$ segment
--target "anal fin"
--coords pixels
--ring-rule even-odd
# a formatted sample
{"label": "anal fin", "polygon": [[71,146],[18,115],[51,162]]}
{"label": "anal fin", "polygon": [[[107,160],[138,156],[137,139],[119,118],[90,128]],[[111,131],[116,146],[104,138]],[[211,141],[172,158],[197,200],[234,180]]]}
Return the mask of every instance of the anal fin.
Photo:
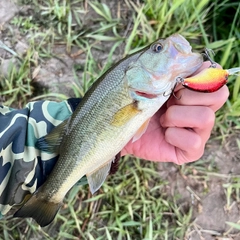
{"label": "anal fin", "polygon": [[110,171],[111,166],[112,162],[112,160],[110,161],[99,168],[93,172],[86,174],[91,193],[93,194],[101,187],[104,182]]}

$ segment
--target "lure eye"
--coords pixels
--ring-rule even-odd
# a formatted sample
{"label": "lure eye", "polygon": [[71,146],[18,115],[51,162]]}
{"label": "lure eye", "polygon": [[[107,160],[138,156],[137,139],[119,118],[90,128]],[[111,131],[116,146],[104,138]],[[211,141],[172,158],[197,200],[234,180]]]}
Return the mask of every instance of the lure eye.
{"label": "lure eye", "polygon": [[152,46],[152,50],[157,53],[161,52],[161,51],[163,48],[162,44],[158,43],[157,43]]}

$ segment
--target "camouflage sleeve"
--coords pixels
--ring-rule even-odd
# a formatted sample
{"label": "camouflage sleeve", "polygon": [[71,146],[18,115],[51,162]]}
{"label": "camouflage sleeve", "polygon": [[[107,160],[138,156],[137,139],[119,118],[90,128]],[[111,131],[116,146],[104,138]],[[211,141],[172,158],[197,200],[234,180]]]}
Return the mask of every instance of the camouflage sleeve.
{"label": "camouflage sleeve", "polygon": [[59,103],[51,101],[43,101],[31,102],[23,109],[18,110],[9,108],[9,107],[0,106],[0,218],[8,212],[13,205],[21,203],[27,194],[35,192],[38,187],[43,183],[48,175],[51,171],[57,159],[56,154],[41,152],[34,147],[37,139],[47,134],[56,126],[66,119],[70,117],[80,100],[78,99],[71,99]]}

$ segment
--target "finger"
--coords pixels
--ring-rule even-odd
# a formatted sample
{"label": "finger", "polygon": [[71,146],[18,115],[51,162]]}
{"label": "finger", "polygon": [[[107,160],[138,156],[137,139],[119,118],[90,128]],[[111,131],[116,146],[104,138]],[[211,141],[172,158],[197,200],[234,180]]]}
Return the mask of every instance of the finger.
{"label": "finger", "polygon": [[[210,61],[207,61],[203,62],[203,63],[200,68],[195,71],[191,76],[193,76],[202,71],[203,69],[208,68],[212,65]],[[217,62],[216,64],[216,68],[222,69],[221,64],[220,66]]]}
{"label": "finger", "polygon": [[171,127],[166,130],[165,135],[165,140],[170,144],[174,146],[175,146],[176,158],[175,158],[177,162],[174,163],[178,164],[181,164],[194,161],[197,160],[203,155],[204,151],[205,143],[200,136],[196,133],[183,128]]}
{"label": "finger", "polygon": [[202,106],[182,106],[172,105],[174,106],[169,107],[165,113],[161,116],[160,121],[161,125],[165,128],[177,127],[178,128],[185,128],[189,129],[190,128],[194,131],[201,137],[203,141],[207,141],[210,137],[211,131],[214,125],[215,119],[215,115],[212,109],[208,107]]}
{"label": "finger", "polygon": [[169,107],[173,105],[197,106],[207,106],[211,108],[214,112],[221,108],[228,98],[229,94],[229,92],[228,87],[225,85],[217,91],[215,92],[209,93],[205,93],[193,91],[190,90],[185,88],[181,88],[179,91],[175,92],[176,97],[171,97],[168,102],[167,105]]}

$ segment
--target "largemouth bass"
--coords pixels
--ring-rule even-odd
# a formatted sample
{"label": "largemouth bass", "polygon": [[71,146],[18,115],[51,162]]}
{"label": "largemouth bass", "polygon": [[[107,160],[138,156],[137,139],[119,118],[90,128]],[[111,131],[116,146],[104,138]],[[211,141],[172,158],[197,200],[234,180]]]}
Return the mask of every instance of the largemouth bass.
{"label": "largemouth bass", "polygon": [[59,152],[59,159],[53,169],[47,180],[15,214],[14,217],[31,217],[36,220],[39,225],[44,226],[48,225],[54,218],[60,207],[66,194],[79,179],[86,175],[90,189],[92,193],[96,192],[101,186],[108,175],[111,165],[115,158],[115,155],[119,153],[130,140],[136,141],[144,133],[151,118],[167,100],[176,82],[177,77],[185,78],[197,70],[203,64],[202,55],[191,51],[191,47],[187,40],[180,35],[176,34],[164,39],[159,39],[150,45],[120,61],[111,68],[95,82],[86,94],[71,117],[63,123],[57,127],[48,135],[43,140],[48,144],[45,150]]}

